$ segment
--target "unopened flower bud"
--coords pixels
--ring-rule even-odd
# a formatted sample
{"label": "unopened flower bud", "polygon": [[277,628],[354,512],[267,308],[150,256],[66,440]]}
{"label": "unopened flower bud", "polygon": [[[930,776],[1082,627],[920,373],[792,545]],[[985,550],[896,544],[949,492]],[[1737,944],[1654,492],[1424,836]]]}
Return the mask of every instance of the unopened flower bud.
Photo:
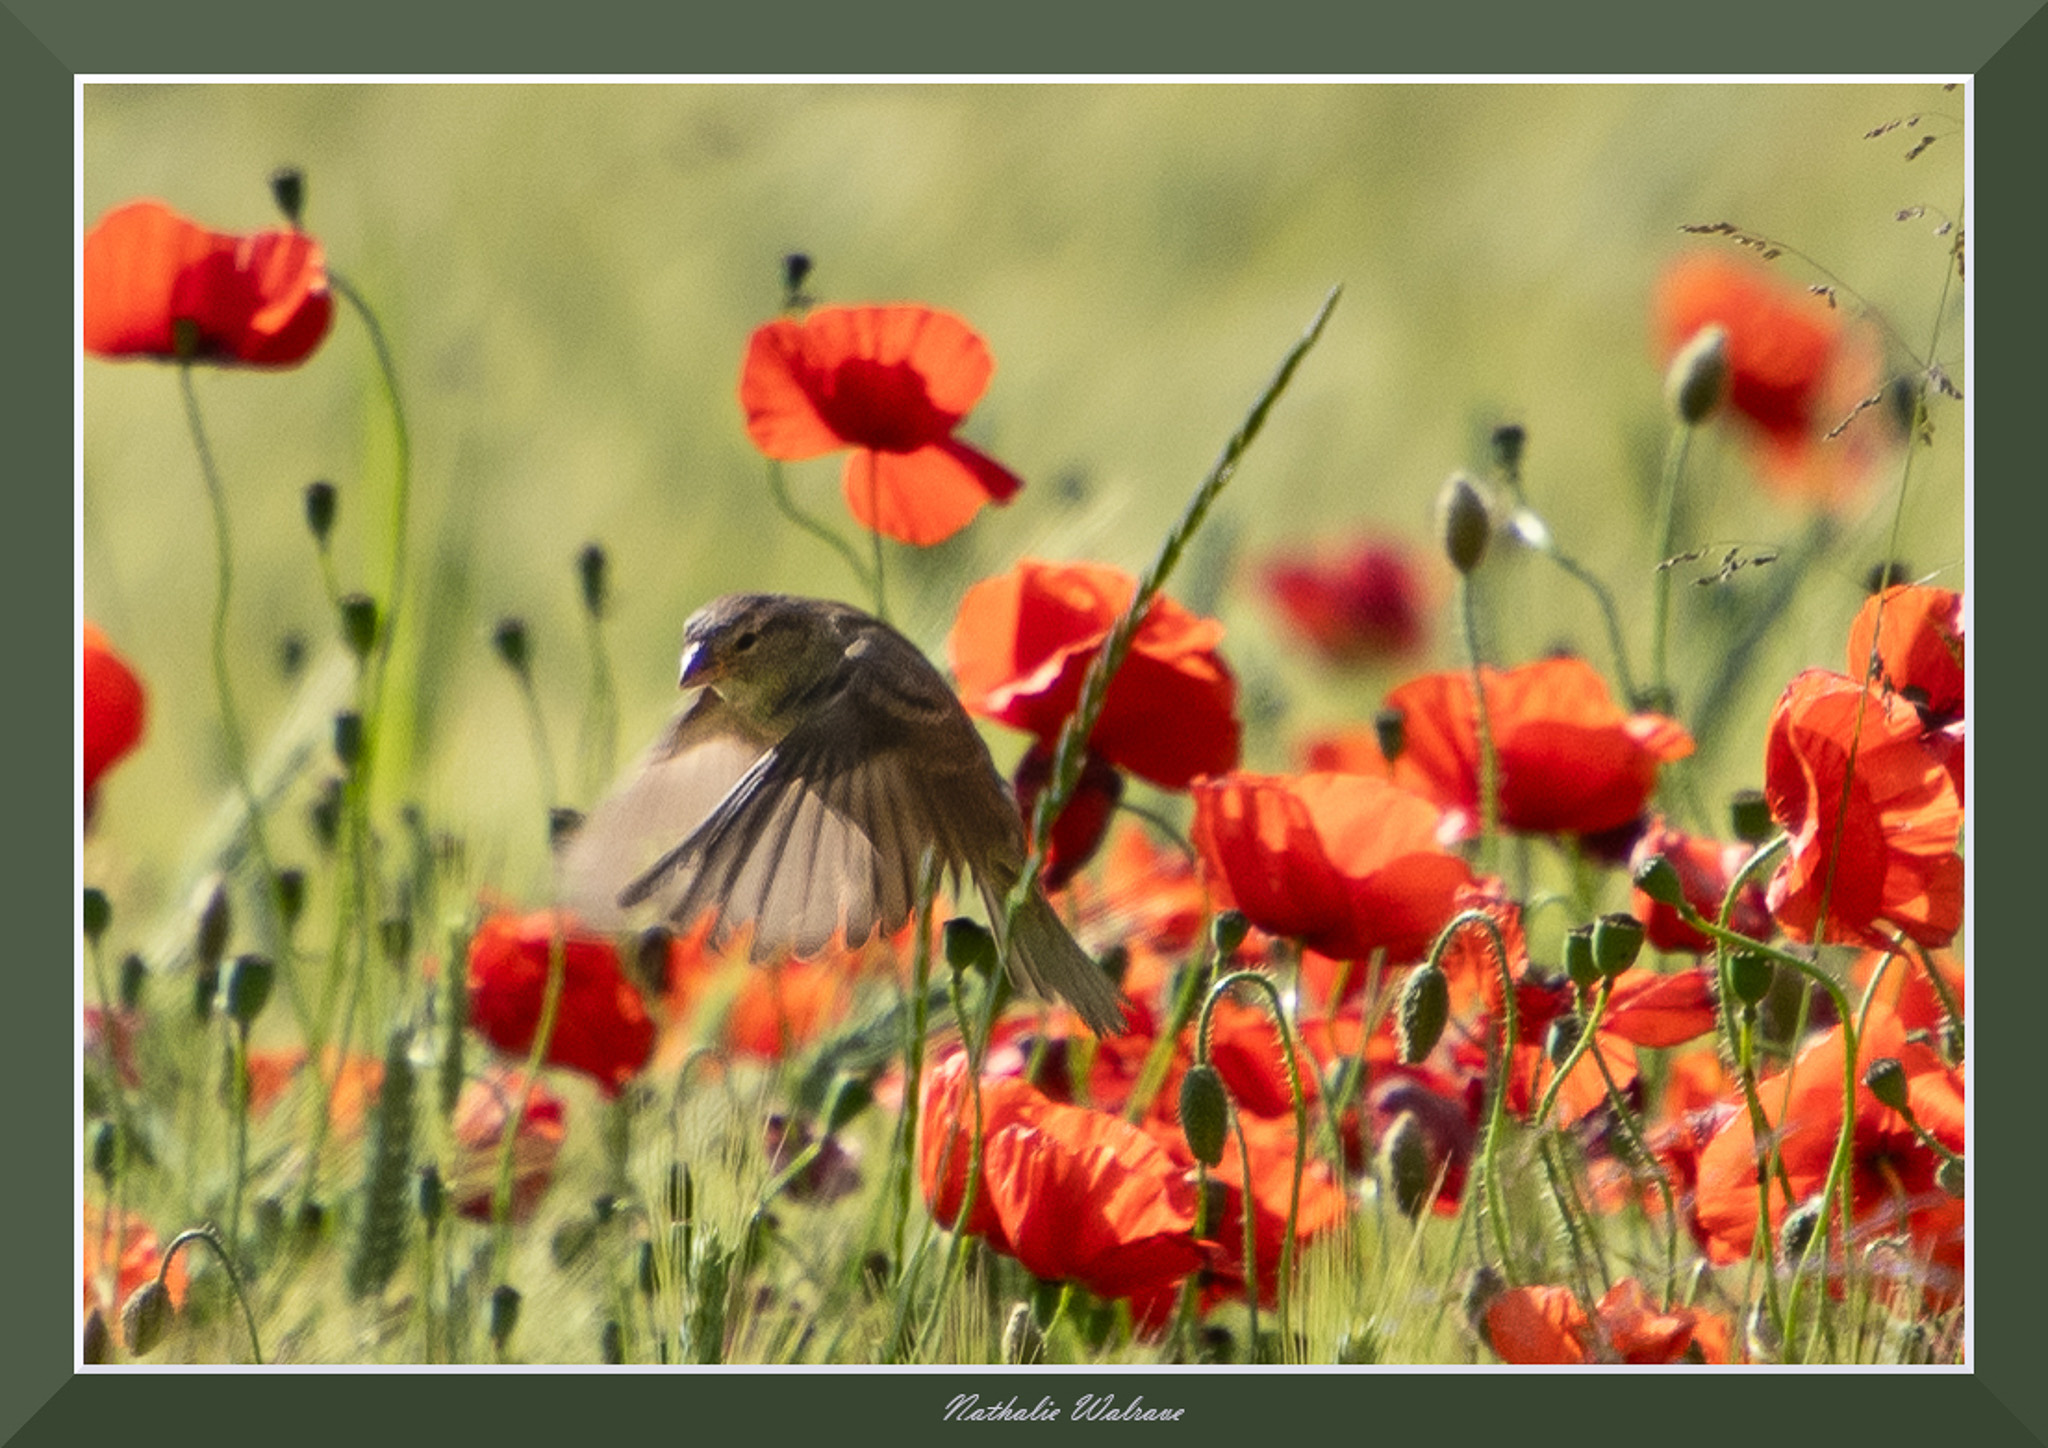
{"label": "unopened flower bud", "polygon": [[275,974],[274,964],[267,958],[256,954],[244,954],[236,957],[227,974],[224,995],[224,1008],[229,1017],[246,1028],[259,1015],[270,997]]}
{"label": "unopened flower bud", "polygon": [[1726,330],[1718,324],[1709,324],[1700,329],[1672,360],[1666,372],[1666,401],[1686,425],[1696,426],[1707,420],[1719,406],[1727,390],[1729,375]]}
{"label": "unopened flower bud", "polygon": [[1872,1062],[1865,1072],[1864,1083],[1879,1102],[1895,1111],[1904,1112],[1909,1110],[1906,1075],[1901,1062],[1894,1057],[1882,1057]]}
{"label": "unopened flower bud", "polygon": [[298,228],[302,216],[305,197],[305,184],[303,172],[295,166],[282,166],[273,171],[269,179],[272,195],[281,213],[294,229]]}
{"label": "unopened flower bud", "polygon": [[785,255],[782,262],[783,273],[782,277],[786,306],[793,309],[804,306],[809,300],[803,293],[803,286],[813,268],[813,260],[809,255],[801,252],[794,252]]}
{"label": "unopened flower bud", "polygon": [[1787,1213],[1782,1224],[1780,1239],[1781,1259],[1788,1268],[1797,1268],[1821,1223],[1821,1200],[1817,1197],[1808,1200]]}
{"label": "unopened flower bud", "polygon": [[1405,712],[1397,708],[1385,708],[1376,713],[1373,720],[1374,731],[1381,754],[1389,764],[1396,762],[1405,748]]}
{"label": "unopened flower bud", "polygon": [[1753,952],[1743,952],[1735,955],[1730,962],[1730,980],[1737,999],[1749,1006],[1757,1006],[1770,991],[1775,973],[1775,965],[1769,958]]}
{"label": "unopened flower bud", "polygon": [[1242,912],[1234,909],[1220,911],[1211,921],[1210,930],[1212,948],[1219,960],[1226,960],[1232,957],[1242,945],[1250,929],[1250,922]]}
{"label": "unopened flower bud", "polygon": [[998,965],[994,937],[986,928],[966,917],[955,917],[945,922],[942,934],[944,954],[949,965],[956,971],[970,971],[992,979]]}
{"label": "unopened flower bud", "polygon": [[333,723],[333,747],[337,759],[345,771],[353,773],[362,760],[364,745],[364,723],[361,715],[353,710],[343,710],[335,715]]}
{"label": "unopened flower bud", "polygon": [[273,878],[273,887],[282,922],[287,931],[291,930],[302,916],[306,897],[306,880],[303,870],[287,867],[276,872]]}
{"label": "unopened flower bud", "polygon": [[1892,587],[1906,583],[1913,577],[1912,568],[1902,559],[1891,559],[1874,565],[1867,572],[1864,579],[1864,591],[1870,595],[1879,594]]}
{"label": "unopened flower bud", "polygon": [[502,1353],[517,1323],[522,1298],[517,1289],[507,1284],[500,1284],[491,1293],[489,1312],[489,1335],[495,1348]]}
{"label": "unopened flower bud", "polygon": [[1203,1062],[1191,1066],[1183,1076],[1179,1096],[1179,1118],[1186,1143],[1197,1160],[1213,1169],[1222,1159],[1228,1121],[1228,1099],[1222,1078],[1213,1066]]}
{"label": "unopened flower bud", "polygon": [[194,939],[195,957],[201,969],[217,968],[224,955],[230,934],[232,917],[225,880],[216,875],[200,886],[199,916]]}
{"label": "unopened flower bud", "polygon": [[1894,436],[1900,443],[1911,439],[1920,421],[1922,401],[1921,375],[1902,375],[1893,379],[1885,388],[1886,412],[1894,430]]}
{"label": "unopened flower bud", "polygon": [[1951,1197],[1961,1200],[1965,1197],[1966,1180],[1965,1159],[1961,1157],[1944,1159],[1936,1174],[1937,1185]]}
{"label": "unopened flower bud", "polygon": [[1526,430],[1522,425],[1509,423],[1496,426],[1491,435],[1491,445],[1495,464],[1505,474],[1511,477],[1519,474],[1527,437]]}
{"label": "unopened flower bud", "polygon": [[1577,1045],[1583,1030],[1582,1021],[1575,1015],[1566,1014],[1555,1017],[1547,1027],[1544,1046],[1546,1058],[1555,1065],[1561,1065]]}
{"label": "unopened flower bud", "polygon": [[111,1338],[103,1313],[96,1307],[88,1316],[84,1325],[81,1354],[83,1363],[87,1365],[104,1365],[110,1358]]}
{"label": "unopened flower bud", "polygon": [[1730,797],[1730,825],[1736,838],[1749,845],[1758,845],[1770,838],[1776,829],[1767,798],[1758,790],[1741,790]]}
{"label": "unopened flower bud", "polygon": [[1444,972],[1433,962],[1426,962],[1411,972],[1401,991],[1396,1013],[1396,1037],[1399,1060],[1408,1064],[1420,1063],[1433,1050],[1441,1036],[1449,1016],[1449,985]]}
{"label": "unopened flower bud", "polygon": [[1595,965],[1601,975],[1611,980],[1632,966],[1639,956],[1645,935],[1644,923],[1625,911],[1603,914],[1593,925],[1592,946]]}
{"label": "unopened flower bud", "polygon": [[1443,486],[1438,499],[1439,529],[1447,557],[1461,575],[1470,575],[1484,558],[1490,538],[1491,524],[1486,504],[1471,480],[1462,474],[1454,474]]}
{"label": "unopened flower bud", "polygon": [[436,1166],[430,1163],[421,1169],[418,1177],[417,1200],[419,1212],[430,1238],[445,1215],[448,1197],[445,1185]]}
{"label": "unopened flower bud", "polygon": [[608,557],[602,545],[592,541],[578,553],[577,566],[581,595],[586,610],[593,619],[600,619],[604,616],[608,602]]}
{"label": "unopened flower bud", "polygon": [[353,655],[359,663],[367,659],[376,644],[379,627],[379,615],[378,606],[374,598],[365,593],[351,593],[341,598],[338,605],[343,638]]}
{"label": "unopened flower bud", "polygon": [[1413,1111],[1402,1111],[1397,1115],[1382,1141],[1378,1177],[1391,1195],[1398,1210],[1411,1221],[1418,1219],[1428,1206],[1436,1176],[1429,1158],[1427,1134]]}
{"label": "unopened flower bud", "polygon": [[326,850],[333,850],[338,840],[343,796],[343,784],[338,778],[328,777],[321,784],[314,800],[308,809],[308,822],[317,842]]}
{"label": "unopened flower bud", "polygon": [[1637,870],[1633,879],[1634,886],[1659,904],[1676,907],[1685,903],[1682,883],[1675,867],[1662,855],[1655,855],[1646,860]]}
{"label": "unopened flower bud", "polygon": [[309,529],[317,543],[324,546],[330,535],[337,513],[337,490],[331,482],[320,480],[308,484],[304,492],[304,512]]}
{"label": "unopened flower bud", "polygon": [[516,674],[524,678],[528,673],[530,662],[530,645],[524,620],[514,617],[507,617],[498,622],[493,631],[493,645],[501,660]]}
{"label": "unopened flower bud", "polygon": [[1563,959],[1566,974],[1577,987],[1590,988],[1598,982],[1599,976],[1593,953],[1592,938],[1593,928],[1590,923],[1570,930],[1564,938]]}
{"label": "unopened flower bud", "polygon": [[175,1315],[175,1307],[163,1282],[153,1278],[131,1294],[121,1311],[123,1341],[131,1356],[142,1356],[152,1351],[165,1335]]}
{"label": "unopened flower bud", "polygon": [[120,1004],[122,1011],[133,1011],[139,1007],[149,968],[139,953],[129,952],[121,962],[118,988]]}
{"label": "unopened flower bud", "polygon": [[82,927],[87,942],[95,947],[111,923],[112,911],[110,901],[104,892],[96,887],[86,887],[82,896]]}
{"label": "unopened flower bud", "polygon": [[1002,1340],[1002,1361],[1010,1366],[1033,1365],[1042,1361],[1044,1339],[1028,1303],[1018,1302],[1013,1307],[1006,1322]]}
{"label": "unopened flower bud", "polygon": [[601,1361],[606,1365],[622,1365],[625,1360],[625,1347],[622,1324],[615,1318],[605,1320],[601,1332]]}
{"label": "unopened flower bud", "polygon": [[113,1121],[102,1121],[94,1129],[91,1144],[91,1161],[94,1172],[106,1185],[111,1186],[119,1164],[120,1135],[118,1126]]}

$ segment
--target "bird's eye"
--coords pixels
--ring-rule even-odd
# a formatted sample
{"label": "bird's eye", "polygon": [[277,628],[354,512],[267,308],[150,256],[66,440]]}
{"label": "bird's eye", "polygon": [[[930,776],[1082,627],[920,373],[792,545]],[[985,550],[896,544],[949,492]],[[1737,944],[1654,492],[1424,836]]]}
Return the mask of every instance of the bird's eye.
{"label": "bird's eye", "polygon": [[759,638],[755,631],[749,630],[741,634],[734,640],[732,648],[735,653],[742,653],[751,649]]}

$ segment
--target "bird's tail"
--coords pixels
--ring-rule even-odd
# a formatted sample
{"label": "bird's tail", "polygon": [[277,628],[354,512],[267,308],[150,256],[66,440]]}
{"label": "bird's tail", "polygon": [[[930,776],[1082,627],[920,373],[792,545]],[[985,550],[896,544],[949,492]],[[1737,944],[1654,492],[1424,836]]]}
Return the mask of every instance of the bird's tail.
{"label": "bird's tail", "polygon": [[[1011,928],[1007,957],[1013,979],[1042,998],[1058,998],[1071,1005],[1096,1035],[1122,1034],[1126,1028],[1121,993],[1101,967],[1076,941],[1040,889],[1034,889]],[[984,900],[993,921],[1003,921],[1007,893],[984,886]]]}

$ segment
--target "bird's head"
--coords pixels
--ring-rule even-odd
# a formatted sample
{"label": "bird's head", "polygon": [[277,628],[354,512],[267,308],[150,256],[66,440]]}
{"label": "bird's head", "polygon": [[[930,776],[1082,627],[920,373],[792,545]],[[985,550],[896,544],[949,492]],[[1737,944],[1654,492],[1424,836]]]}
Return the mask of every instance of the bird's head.
{"label": "bird's head", "polygon": [[847,642],[840,628],[842,608],[822,601],[770,594],[736,594],[718,598],[693,614],[685,624],[679,683],[682,688],[710,687],[741,716],[766,725],[794,695],[825,677],[841,658]]}

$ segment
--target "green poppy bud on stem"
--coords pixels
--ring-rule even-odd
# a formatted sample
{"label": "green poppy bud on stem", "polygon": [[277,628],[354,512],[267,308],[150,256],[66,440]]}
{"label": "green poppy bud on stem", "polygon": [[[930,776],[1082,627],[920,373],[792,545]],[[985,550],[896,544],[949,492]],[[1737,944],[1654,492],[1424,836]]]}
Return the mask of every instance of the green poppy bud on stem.
{"label": "green poppy bud on stem", "polygon": [[1592,940],[1593,928],[1590,923],[1573,929],[1565,935],[1563,948],[1564,964],[1567,975],[1576,986],[1587,989],[1596,984],[1600,977],[1594,958]]}
{"label": "green poppy bud on stem", "polygon": [[1602,976],[1612,980],[1633,965],[1639,956],[1645,938],[1645,928],[1642,922],[1626,912],[1614,912],[1602,916],[1593,924],[1592,947],[1595,965]]}
{"label": "green poppy bud on stem", "polygon": [[308,484],[304,492],[304,512],[309,529],[317,543],[324,547],[331,533],[337,513],[337,490],[331,482],[320,480]]}
{"label": "green poppy bud on stem", "polygon": [[1546,1056],[1554,1065],[1561,1065],[1577,1045],[1583,1030],[1582,1022],[1576,1015],[1560,1015],[1552,1020],[1547,1028],[1544,1046]]}
{"label": "green poppy bud on stem", "polygon": [[375,599],[365,593],[351,593],[341,598],[338,605],[343,637],[352,654],[359,663],[367,659],[375,646],[379,627],[379,611]]}
{"label": "green poppy bud on stem", "polygon": [[217,968],[224,955],[231,928],[232,914],[224,879],[217,875],[201,886],[201,901],[194,941],[195,956],[201,968]]}
{"label": "green poppy bud on stem", "polygon": [[1782,1224],[1780,1237],[1781,1259],[1788,1268],[1796,1268],[1819,1226],[1821,1219],[1821,1200],[1817,1197],[1806,1200],[1787,1214]]}
{"label": "green poppy bud on stem", "polygon": [[123,957],[120,968],[118,991],[121,1009],[125,1011],[133,1011],[139,1007],[148,972],[147,965],[138,953],[131,952]]}
{"label": "green poppy bud on stem", "polygon": [[1491,524],[1486,504],[1471,480],[1463,474],[1454,474],[1443,486],[1438,499],[1439,531],[1447,557],[1461,575],[1470,575],[1484,558],[1490,540]]}
{"label": "green poppy bud on stem", "polygon": [[119,1128],[113,1121],[102,1121],[94,1129],[91,1145],[91,1159],[94,1172],[106,1185],[111,1186],[118,1166]]}
{"label": "green poppy bud on stem", "polygon": [[103,1315],[96,1307],[87,1317],[82,1335],[82,1362],[88,1365],[103,1365],[110,1359],[111,1337]]}
{"label": "green poppy bud on stem", "polygon": [[160,1280],[153,1279],[140,1286],[128,1299],[121,1311],[123,1339],[129,1353],[134,1356],[145,1356],[162,1340],[175,1315],[175,1308],[168,1290]]}
{"label": "green poppy bud on stem", "polygon": [[1896,1111],[1903,1112],[1909,1111],[1906,1076],[1901,1062],[1897,1058],[1883,1057],[1872,1062],[1865,1072],[1864,1083],[1879,1102]]}
{"label": "green poppy bud on stem", "polygon": [[1428,1206],[1435,1176],[1429,1159],[1426,1134],[1414,1113],[1404,1110],[1395,1118],[1382,1142],[1378,1175],[1400,1212],[1411,1221],[1417,1220]]}
{"label": "green poppy bud on stem", "polygon": [[1405,749],[1405,712],[1395,707],[1379,710],[1374,716],[1373,725],[1378,745],[1383,758],[1390,764],[1396,762]]}
{"label": "green poppy bud on stem", "polygon": [[1449,980],[1435,962],[1426,962],[1411,973],[1401,989],[1396,1016],[1396,1036],[1399,1059],[1406,1064],[1418,1064],[1434,1049],[1449,1018]]}
{"label": "green poppy bud on stem", "polygon": [[605,614],[608,602],[608,557],[602,545],[591,541],[578,553],[577,566],[582,600],[586,610],[593,619],[601,619]]}
{"label": "green poppy bud on stem", "polygon": [[1527,438],[1526,429],[1520,424],[1503,424],[1494,428],[1490,438],[1495,465],[1509,477],[1518,477]]}
{"label": "green poppy bud on stem", "polygon": [[1232,957],[1242,945],[1249,931],[1250,921],[1239,911],[1232,909],[1220,912],[1212,919],[1210,927],[1211,943],[1218,960],[1226,960]]}
{"label": "green poppy bud on stem", "polygon": [[501,660],[516,674],[523,678],[527,676],[530,664],[530,645],[524,620],[514,617],[507,617],[498,622],[493,631],[493,645]]}
{"label": "green poppy bud on stem", "polygon": [[303,870],[288,867],[277,872],[273,878],[273,888],[284,928],[289,932],[302,916],[306,897],[306,880]]}
{"label": "green poppy bud on stem", "polygon": [[1961,1200],[1965,1197],[1966,1180],[1965,1159],[1961,1157],[1944,1159],[1936,1174],[1937,1183],[1943,1191],[1952,1197]]}
{"label": "green poppy bud on stem", "polygon": [[1770,991],[1775,972],[1775,964],[1769,959],[1753,952],[1742,952],[1734,956],[1730,963],[1730,980],[1738,1000],[1749,1006],[1758,1005]]}
{"label": "green poppy bud on stem", "polygon": [[96,946],[111,923],[112,913],[111,905],[105,893],[96,887],[85,887],[82,898],[82,925],[85,937],[89,944]]}
{"label": "green poppy bud on stem", "polygon": [[489,1335],[496,1350],[502,1353],[517,1324],[521,1303],[521,1296],[517,1289],[507,1284],[499,1284],[491,1294],[489,1312]]}
{"label": "green poppy bud on stem", "polygon": [[994,937],[984,926],[964,917],[955,917],[945,922],[942,935],[944,953],[949,966],[958,971],[972,971],[985,977],[993,978],[997,965]]}
{"label": "green poppy bud on stem", "polygon": [[1191,1066],[1183,1076],[1179,1096],[1179,1115],[1184,1137],[1191,1152],[1197,1160],[1213,1169],[1222,1159],[1228,1122],[1228,1099],[1222,1078],[1213,1066],[1203,1062]]}
{"label": "green poppy bud on stem", "polygon": [[1718,324],[1710,324],[1701,328],[1673,359],[1666,373],[1666,400],[1680,419],[1689,426],[1696,426],[1707,420],[1718,407],[1726,394],[1729,378],[1726,330]]}
{"label": "green poppy bud on stem", "polygon": [[436,1166],[430,1163],[419,1171],[417,1198],[419,1211],[429,1237],[433,1235],[445,1214],[447,1199],[446,1188]]}
{"label": "green poppy bud on stem", "polygon": [[244,1026],[250,1025],[261,1012],[270,997],[275,974],[274,964],[267,958],[256,954],[244,954],[236,957],[227,974],[223,1005],[229,1017]]}
{"label": "green poppy bud on stem", "polygon": [[1741,790],[1732,795],[1729,804],[1731,827],[1737,839],[1752,846],[1760,844],[1771,837],[1776,830],[1768,802],[1762,792],[1754,790]]}
{"label": "green poppy bud on stem", "polygon": [[303,212],[305,197],[305,184],[303,172],[295,166],[281,166],[273,171],[269,179],[272,195],[281,213],[294,229],[298,228]]}
{"label": "green poppy bud on stem", "polygon": [[344,710],[335,715],[333,723],[333,746],[336,757],[345,771],[353,773],[362,760],[364,741],[364,726],[362,716],[353,710]]}
{"label": "green poppy bud on stem", "polygon": [[1659,904],[1675,907],[1682,905],[1684,900],[1682,883],[1675,867],[1662,854],[1649,858],[1636,872],[1633,879],[1634,886]]}

